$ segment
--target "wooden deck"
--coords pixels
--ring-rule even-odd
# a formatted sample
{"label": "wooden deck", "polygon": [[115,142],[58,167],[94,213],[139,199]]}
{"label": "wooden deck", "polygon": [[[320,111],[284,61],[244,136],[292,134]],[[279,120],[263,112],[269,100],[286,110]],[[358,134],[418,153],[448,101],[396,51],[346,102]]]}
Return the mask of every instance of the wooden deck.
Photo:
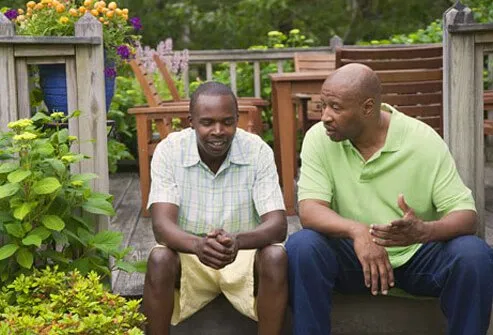
{"label": "wooden deck", "polygon": [[[114,203],[116,210],[116,216],[113,217],[110,225],[110,229],[123,232],[125,237],[124,240],[124,247],[130,246],[135,250],[128,256],[132,260],[141,260],[146,259],[150,250],[155,243],[151,226],[151,219],[140,217],[140,191],[138,174],[133,172],[113,174],[110,178],[110,193],[114,195]],[[128,274],[124,272],[115,271],[112,277],[112,284],[114,292],[118,293],[125,296],[141,296],[143,292],[144,275],[135,273],[133,274]],[[488,163],[485,167],[485,187],[486,209],[486,239],[490,245],[493,245],[493,163]],[[300,229],[298,217],[292,216],[288,218],[288,234]]]}

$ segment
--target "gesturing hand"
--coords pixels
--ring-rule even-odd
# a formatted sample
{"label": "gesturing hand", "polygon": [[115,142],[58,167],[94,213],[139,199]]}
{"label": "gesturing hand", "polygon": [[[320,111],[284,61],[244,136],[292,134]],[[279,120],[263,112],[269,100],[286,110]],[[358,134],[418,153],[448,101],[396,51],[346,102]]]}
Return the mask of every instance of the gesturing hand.
{"label": "gesturing hand", "polygon": [[365,226],[358,235],[353,239],[354,245],[354,249],[363,269],[365,285],[370,288],[373,295],[377,295],[379,290],[379,281],[381,294],[387,294],[390,287],[394,287],[394,279],[393,270],[391,266],[387,252],[384,248],[373,243],[372,238]]}
{"label": "gesturing hand", "polygon": [[403,212],[403,216],[401,219],[393,221],[389,224],[381,225],[371,225],[370,233],[374,237],[373,241],[377,244],[384,247],[397,246],[407,246],[418,243],[424,242],[426,239],[426,224],[416,216],[414,210],[408,206],[402,194],[398,195],[398,206]]}

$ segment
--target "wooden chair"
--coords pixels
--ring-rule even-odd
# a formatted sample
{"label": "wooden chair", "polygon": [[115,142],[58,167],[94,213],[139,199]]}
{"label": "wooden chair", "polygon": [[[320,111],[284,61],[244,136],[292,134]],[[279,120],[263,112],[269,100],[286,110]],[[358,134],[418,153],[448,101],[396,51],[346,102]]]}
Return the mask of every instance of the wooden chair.
{"label": "wooden chair", "polygon": [[[442,69],[443,57],[443,48],[441,43],[421,46],[397,47],[348,48],[340,47],[336,48],[336,68],[351,63],[359,63],[364,64],[376,71],[382,83],[382,102],[392,105],[405,114],[418,118],[433,127],[443,137],[443,99],[442,95],[443,75]],[[493,126],[489,120],[485,120],[485,134],[493,134]],[[486,91],[485,96],[485,106],[489,95]],[[493,99],[493,94],[490,99]]]}
{"label": "wooden chair", "polygon": [[[147,217],[151,214],[146,209],[150,187],[150,163],[152,155],[157,144],[161,140],[174,130],[172,126],[172,119],[178,118],[182,127],[188,127],[189,101],[182,100],[178,101],[165,101],[161,99],[157,91],[151,76],[139,60],[134,59],[130,61],[130,65],[144,92],[148,105],[128,109],[128,113],[134,115],[136,119],[138,148],[139,170],[142,204],[142,215]],[[251,105],[246,105],[239,103],[239,121],[238,126],[250,132],[256,133],[255,120],[257,119],[258,107]],[[153,133],[153,123],[157,131]]]}
{"label": "wooden chair", "polygon": [[[268,102],[260,98],[248,97],[238,97],[237,99],[239,105],[251,105],[257,107],[257,113],[254,113],[254,123],[255,133],[261,135],[263,132],[263,127],[262,118],[261,114],[263,109],[268,106]],[[154,54],[153,57],[158,69],[166,83],[172,97],[172,102],[188,102],[189,100],[180,98],[178,90],[171,75],[170,74],[166,65],[161,59],[158,54]]]}
{"label": "wooden chair", "polygon": [[[293,96],[293,102],[296,106],[298,121],[298,129],[301,129],[303,134],[314,124],[320,120],[320,113],[321,107],[319,94],[306,94],[298,93]],[[299,52],[294,54],[294,64],[296,72],[333,71],[335,68],[335,54],[326,52],[319,52],[301,53]]]}

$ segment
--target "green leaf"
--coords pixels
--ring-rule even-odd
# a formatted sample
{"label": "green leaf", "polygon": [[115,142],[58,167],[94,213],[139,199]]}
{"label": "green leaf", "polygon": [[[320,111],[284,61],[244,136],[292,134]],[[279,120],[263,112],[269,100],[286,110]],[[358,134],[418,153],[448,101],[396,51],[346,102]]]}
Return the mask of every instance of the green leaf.
{"label": "green leaf", "polygon": [[41,180],[40,180],[34,184],[33,189],[34,192],[39,195],[50,194],[58,190],[61,186],[61,185],[57,178],[53,177],[48,177]]}
{"label": "green leaf", "polygon": [[133,266],[136,268],[136,272],[142,273],[146,273],[147,271],[147,262],[146,260],[143,260],[139,261],[133,262]]}
{"label": "green leaf", "polygon": [[65,223],[64,222],[59,216],[55,215],[46,215],[42,216],[41,221],[46,228],[57,231],[61,231],[65,227]]}
{"label": "green leaf", "polygon": [[57,233],[56,231],[52,233],[52,235],[57,245],[64,246],[68,245],[69,242],[66,234],[58,232]]}
{"label": "green leaf", "polygon": [[119,260],[115,262],[115,267],[128,273],[138,272],[137,271],[137,269],[132,263]]}
{"label": "green leaf", "polygon": [[42,241],[41,237],[35,234],[30,234],[22,240],[22,243],[27,246],[30,245],[34,245],[40,248]]}
{"label": "green leaf", "polygon": [[108,253],[118,248],[123,240],[123,234],[119,232],[111,231],[102,231],[94,236],[89,242],[89,244],[102,251]]}
{"label": "green leaf", "polygon": [[20,185],[16,183],[12,184],[13,183],[7,183],[7,184],[0,186],[0,199],[12,196],[13,195],[20,189]]}
{"label": "green leaf", "polygon": [[55,150],[53,146],[49,143],[45,143],[36,148],[36,152],[43,156],[47,156],[51,155],[54,151]]}
{"label": "green leaf", "polygon": [[66,230],[65,233],[67,236],[73,239],[78,242],[84,246],[87,246],[87,243],[86,243],[75,234],[69,230]]}
{"label": "green leaf", "polygon": [[33,262],[33,254],[26,248],[22,248],[17,252],[16,259],[18,264],[27,269],[31,269]]}
{"label": "green leaf", "polygon": [[18,246],[14,244],[8,244],[0,248],[0,260],[6,259],[7,258],[11,256],[18,250],[19,246]]}
{"label": "green leaf", "polygon": [[58,133],[58,142],[59,144],[63,144],[63,143],[67,142],[69,134],[68,129],[64,128],[65,129],[61,129]]}
{"label": "green leaf", "polygon": [[32,209],[36,206],[36,203],[34,202],[25,202],[14,210],[13,215],[16,219],[21,220],[23,220],[26,215],[30,213]]}
{"label": "green leaf", "polygon": [[89,198],[82,206],[82,208],[88,212],[95,214],[99,214],[111,216],[115,215],[115,212],[111,203],[103,199],[93,198]]}
{"label": "green leaf", "polygon": [[71,269],[77,269],[84,275],[90,272],[91,268],[90,267],[90,262],[88,258],[81,258],[71,263],[70,266]]}
{"label": "green leaf", "polygon": [[60,175],[64,173],[66,169],[65,165],[59,160],[57,159],[47,159],[46,161],[51,165],[56,172],[56,173]]}
{"label": "green leaf", "polygon": [[28,237],[32,235],[38,236],[41,240],[44,240],[51,236],[51,232],[47,229],[44,227],[38,227],[34,229],[28,234]]}
{"label": "green leaf", "polygon": [[7,178],[9,182],[13,183],[17,183],[20,182],[31,175],[33,173],[29,170],[18,169],[8,174]]}
{"label": "green leaf", "polygon": [[88,181],[93,179],[98,178],[98,175],[93,173],[86,173],[82,174],[76,174],[72,176],[70,180],[73,181]]}
{"label": "green leaf", "polygon": [[84,243],[82,244],[87,245],[89,242],[93,237],[93,236],[91,233],[84,229],[80,227],[77,230],[77,234]]}
{"label": "green leaf", "polygon": [[52,120],[45,114],[41,112],[38,112],[31,118],[33,122],[40,121],[40,120],[47,121],[47,122]]}
{"label": "green leaf", "polygon": [[13,221],[13,217],[10,215],[10,211],[0,211],[0,224],[4,224],[2,223]]}
{"label": "green leaf", "polygon": [[19,163],[17,162],[8,162],[0,165],[0,174],[7,173],[9,173],[15,170],[19,167]]}
{"label": "green leaf", "polygon": [[22,238],[25,236],[25,232],[21,224],[19,223],[14,223],[12,224],[6,224],[5,227],[6,230],[9,234],[18,238]]}
{"label": "green leaf", "polygon": [[70,262],[70,260],[69,259],[62,256],[62,254],[57,252],[53,250],[47,250],[41,252],[42,255],[55,261],[60,262],[65,264],[69,264]]}
{"label": "green leaf", "polygon": [[90,232],[94,233],[95,230],[94,223],[93,223],[86,219],[85,218],[74,215],[72,215],[71,218],[75,224],[75,225],[79,226],[81,225],[87,229]]}

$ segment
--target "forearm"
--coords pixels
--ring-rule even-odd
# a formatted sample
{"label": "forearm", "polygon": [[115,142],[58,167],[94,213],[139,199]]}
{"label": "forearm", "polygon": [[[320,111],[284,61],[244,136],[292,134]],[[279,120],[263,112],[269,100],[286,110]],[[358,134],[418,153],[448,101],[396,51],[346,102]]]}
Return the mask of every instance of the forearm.
{"label": "forearm", "polygon": [[184,232],[180,227],[175,224],[170,222],[171,223],[159,224],[153,224],[153,230],[156,241],[161,244],[164,244],[170,248],[178,252],[187,253],[196,253],[196,246],[201,237]]}
{"label": "forearm", "polygon": [[273,213],[274,215],[264,221],[252,231],[237,233],[236,238],[238,242],[239,249],[259,249],[274,243],[279,243],[285,240],[287,232],[287,222],[284,213]]}
{"label": "forearm", "polygon": [[471,210],[461,210],[459,211],[452,212],[440,219],[441,220],[425,222],[426,232],[425,237],[423,242],[442,241],[446,241],[458,236],[475,234],[477,226],[477,214]]}
{"label": "forearm", "polygon": [[305,200],[300,202],[299,209],[300,215],[300,219],[304,228],[311,229],[331,237],[355,239],[353,238],[363,230],[369,230],[369,227],[362,223],[352,220],[344,218],[334,211],[326,204],[322,204],[313,200]]}

